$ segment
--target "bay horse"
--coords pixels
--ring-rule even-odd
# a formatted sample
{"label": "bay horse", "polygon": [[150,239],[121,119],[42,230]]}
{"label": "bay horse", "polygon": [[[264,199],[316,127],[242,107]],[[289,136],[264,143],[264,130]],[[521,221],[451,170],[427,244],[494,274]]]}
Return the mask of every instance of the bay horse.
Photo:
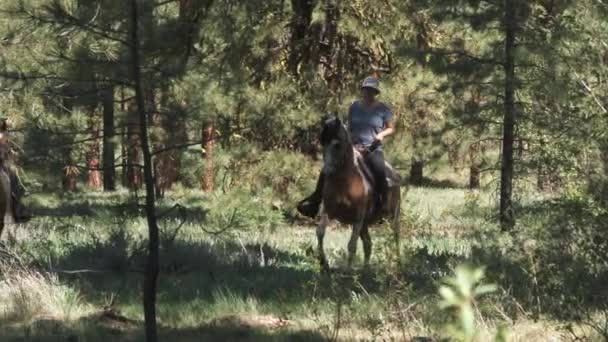
{"label": "bay horse", "polygon": [[351,269],[356,253],[358,238],[362,240],[365,266],[369,265],[372,249],[372,241],[369,232],[369,226],[381,220],[383,216],[391,222],[395,243],[397,260],[399,260],[399,223],[401,199],[400,186],[400,177],[387,162],[386,172],[389,182],[389,189],[385,204],[387,215],[375,212],[374,178],[365,162],[364,152],[353,146],[349,132],[339,118],[333,118],[326,121],[323,127],[320,140],[323,151],[323,169],[324,177],[320,215],[320,221],[316,232],[318,243],[319,261],[323,270],[328,270],[329,266],[324,251],[323,242],[327,225],[330,219],[335,219],[344,224],[352,225],[351,237],[348,243],[348,268]]}

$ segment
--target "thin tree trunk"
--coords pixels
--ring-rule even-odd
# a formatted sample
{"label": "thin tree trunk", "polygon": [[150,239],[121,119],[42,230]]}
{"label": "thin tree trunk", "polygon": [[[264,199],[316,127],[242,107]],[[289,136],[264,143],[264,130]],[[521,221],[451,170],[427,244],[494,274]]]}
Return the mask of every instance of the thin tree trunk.
{"label": "thin tree trunk", "polygon": [[142,144],[144,167],[144,174],[146,189],[146,213],[148,224],[149,237],[148,254],[145,270],[143,292],[144,311],[146,338],[148,342],[155,342],[158,340],[156,319],[156,289],[159,270],[159,233],[156,216],[154,182],[152,166],[152,162],[147,133],[147,116],[140,70],[138,26],[138,11],[137,0],[132,0],[131,52],[133,77],[136,87],[136,102],[139,115],[140,129],[140,139]]}
{"label": "thin tree trunk", "polygon": [[114,88],[109,86],[108,88],[103,90],[103,155],[102,159],[103,163],[103,185],[105,191],[113,191],[116,189],[115,182],[115,144],[114,140],[115,136],[114,119]]}
{"label": "thin tree trunk", "polygon": [[101,135],[99,129],[99,125],[98,118],[96,114],[96,108],[92,108],[90,116],[90,128],[93,138],[88,147],[88,151],[86,152],[87,176],[87,186],[91,189],[99,189],[102,185],[102,179],[100,169],[100,141]]}
{"label": "thin tree trunk", "polygon": [[503,230],[511,230],[514,226],[515,222],[512,199],[512,190],[514,167],[514,132],[516,116],[514,99],[515,93],[515,57],[514,53],[515,45],[516,21],[515,12],[516,0],[505,0],[505,31],[506,35],[505,44],[505,54],[506,58],[504,66],[505,74],[505,109],[503,127],[502,163],[501,172],[500,207],[500,219]]}
{"label": "thin tree trunk", "polygon": [[202,149],[203,157],[205,161],[205,165],[203,173],[202,182],[202,187],[203,191],[208,192],[213,191],[214,185],[214,176],[213,153],[215,143],[214,136],[214,127],[211,121],[204,124],[203,129],[202,140],[203,144]]}
{"label": "thin tree trunk", "polygon": [[481,177],[482,157],[482,153],[481,142],[478,140],[481,140],[481,135],[479,131],[475,137],[478,141],[472,143],[469,147],[469,157],[470,161],[469,176],[469,189],[480,189]]}

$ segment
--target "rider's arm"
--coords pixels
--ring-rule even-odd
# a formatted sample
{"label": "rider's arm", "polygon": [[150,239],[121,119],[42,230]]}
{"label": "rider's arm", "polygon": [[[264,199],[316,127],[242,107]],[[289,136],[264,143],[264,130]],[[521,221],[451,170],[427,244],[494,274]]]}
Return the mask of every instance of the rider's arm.
{"label": "rider's arm", "polygon": [[389,121],[385,123],[385,126],[386,128],[378,134],[376,135],[376,139],[377,139],[381,141],[388,136],[392,135],[395,131],[395,126],[393,121]]}
{"label": "rider's arm", "polygon": [[395,130],[395,124],[393,118],[393,114],[388,107],[384,107],[387,109],[384,113],[384,128],[381,132],[376,135],[376,139],[381,141],[388,136],[394,134]]}
{"label": "rider's arm", "polygon": [[350,132],[352,125],[352,113],[353,107],[355,103],[354,101],[349,108],[348,112],[347,123],[347,127],[349,131]]}

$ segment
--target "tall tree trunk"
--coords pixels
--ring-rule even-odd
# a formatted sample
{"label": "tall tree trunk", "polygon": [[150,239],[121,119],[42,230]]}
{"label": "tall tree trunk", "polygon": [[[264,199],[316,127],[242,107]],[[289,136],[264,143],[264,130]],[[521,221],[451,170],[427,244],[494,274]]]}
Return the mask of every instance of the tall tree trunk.
{"label": "tall tree trunk", "polygon": [[[166,82],[161,85],[160,109],[164,114],[158,125],[162,132],[162,137],[159,137],[159,145],[155,147],[155,150],[170,148],[173,145],[185,144],[187,141],[187,130],[186,123],[184,119],[186,115],[185,113],[186,109],[182,108],[169,106],[170,93],[168,84]],[[178,179],[179,171],[181,167],[182,155],[182,149],[170,149],[155,155],[156,188],[158,196],[162,196],[166,190],[169,190]]]}
{"label": "tall tree trunk", "polygon": [[123,128],[121,134],[121,181],[123,186],[130,189],[131,188],[129,178],[130,169],[129,160],[129,122],[130,112],[127,110],[125,92],[125,88],[126,87],[122,86],[120,92],[121,101],[120,102],[120,110],[122,114],[126,117],[126,121],[127,125],[123,125]]}
{"label": "tall tree trunk", "polygon": [[514,134],[516,115],[516,111],[514,98],[515,94],[515,50],[516,19],[515,12],[517,0],[505,0],[505,55],[506,57],[504,65],[505,75],[505,110],[503,124],[503,134],[502,157],[500,197],[500,220],[503,230],[510,230],[514,227],[515,221],[512,199],[512,189],[514,169]]}
{"label": "tall tree trunk", "polygon": [[480,164],[474,163],[470,166],[469,183],[469,188],[472,189],[479,189],[480,187],[480,179],[481,174],[479,165]]}
{"label": "tall tree trunk", "polygon": [[289,45],[291,50],[289,53],[287,64],[289,70],[292,75],[296,77],[299,75],[299,67],[301,63],[307,63],[309,60],[311,48],[313,41],[309,34],[309,28],[312,20],[312,16],[317,0],[291,0],[293,11],[293,18],[291,32],[290,43]]}
{"label": "tall tree trunk", "polygon": [[[470,174],[469,175],[469,189],[480,189],[481,171],[485,149],[482,144],[483,127],[474,127],[474,139],[476,140],[469,145]],[[481,88],[478,86],[473,86],[471,99],[472,103],[472,108],[475,108],[476,114],[480,113],[481,99]]]}
{"label": "tall tree trunk", "polygon": [[213,153],[215,143],[214,134],[214,128],[213,124],[210,120],[203,125],[202,140],[202,152],[205,163],[202,180],[202,190],[208,192],[213,191],[214,185],[214,176]]}
{"label": "tall tree trunk", "polygon": [[424,161],[420,159],[413,158],[410,170],[410,184],[418,186],[422,185],[424,180],[423,169],[424,171]]}
{"label": "tall tree trunk", "polygon": [[91,110],[90,119],[90,130],[92,133],[92,140],[89,144],[87,153],[86,151],[87,177],[87,186],[91,189],[99,189],[102,185],[102,179],[100,169],[100,140],[101,136],[99,128],[99,121],[96,112],[96,108]]}
{"label": "tall tree trunk", "polygon": [[136,100],[139,117],[140,129],[140,137],[143,153],[144,173],[146,189],[146,213],[148,224],[149,237],[148,254],[145,270],[143,292],[144,311],[146,338],[148,342],[155,342],[158,340],[156,319],[156,289],[159,270],[159,232],[156,215],[154,182],[152,166],[152,160],[147,133],[147,116],[140,70],[138,26],[138,11],[137,0],[132,0],[131,54],[132,62],[133,79],[135,83]]}
{"label": "tall tree trunk", "polygon": [[108,85],[107,88],[103,90],[103,155],[102,159],[103,165],[103,185],[105,191],[113,191],[116,189],[115,182],[115,144],[114,139],[115,139],[114,116],[114,88]]}
{"label": "tall tree trunk", "polygon": [[140,126],[137,122],[137,117],[136,106],[130,105],[128,109],[127,118],[127,185],[129,189],[134,190],[140,189],[142,185],[142,172],[141,168],[142,158],[140,132]]}
{"label": "tall tree trunk", "polygon": [[416,117],[413,125],[412,136],[414,155],[412,158],[412,162],[410,170],[410,177],[409,175],[410,184],[419,186],[423,184],[424,180],[424,170],[425,162],[422,149],[420,146],[419,141],[424,139],[428,132],[427,116],[425,110],[421,108],[416,110]]}

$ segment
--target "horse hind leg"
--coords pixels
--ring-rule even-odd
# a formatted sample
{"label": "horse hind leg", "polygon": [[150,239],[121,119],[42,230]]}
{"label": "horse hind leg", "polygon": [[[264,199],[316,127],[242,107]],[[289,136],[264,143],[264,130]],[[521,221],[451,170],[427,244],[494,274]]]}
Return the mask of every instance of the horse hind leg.
{"label": "horse hind leg", "polygon": [[351,237],[348,244],[348,262],[347,266],[349,270],[352,266],[356,253],[357,243],[359,238],[361,234],[362,227],[364,226],[364,222],[363,221],[355,224],[352,226],[352,230]]}
{"label": "horse hind leg", "polygon": [[321,212],[321,216],[319,224],[316,232],[318,243],[318,256],[321,268],[324,272],[329,270],[329,265],[326,258],[324,251],[324,239],[326,228],[328,224],[329,220],[327,215],[322,208]]}
{"label": "horse hind leg", "polygon": [[372,250],[372,242],[371,237],[369,231],[369,226],[366,224],[364,224],[361,230],[361,232],[360,236],[362,241],[364,253],[364,264],[366,267],[369,266]]}

